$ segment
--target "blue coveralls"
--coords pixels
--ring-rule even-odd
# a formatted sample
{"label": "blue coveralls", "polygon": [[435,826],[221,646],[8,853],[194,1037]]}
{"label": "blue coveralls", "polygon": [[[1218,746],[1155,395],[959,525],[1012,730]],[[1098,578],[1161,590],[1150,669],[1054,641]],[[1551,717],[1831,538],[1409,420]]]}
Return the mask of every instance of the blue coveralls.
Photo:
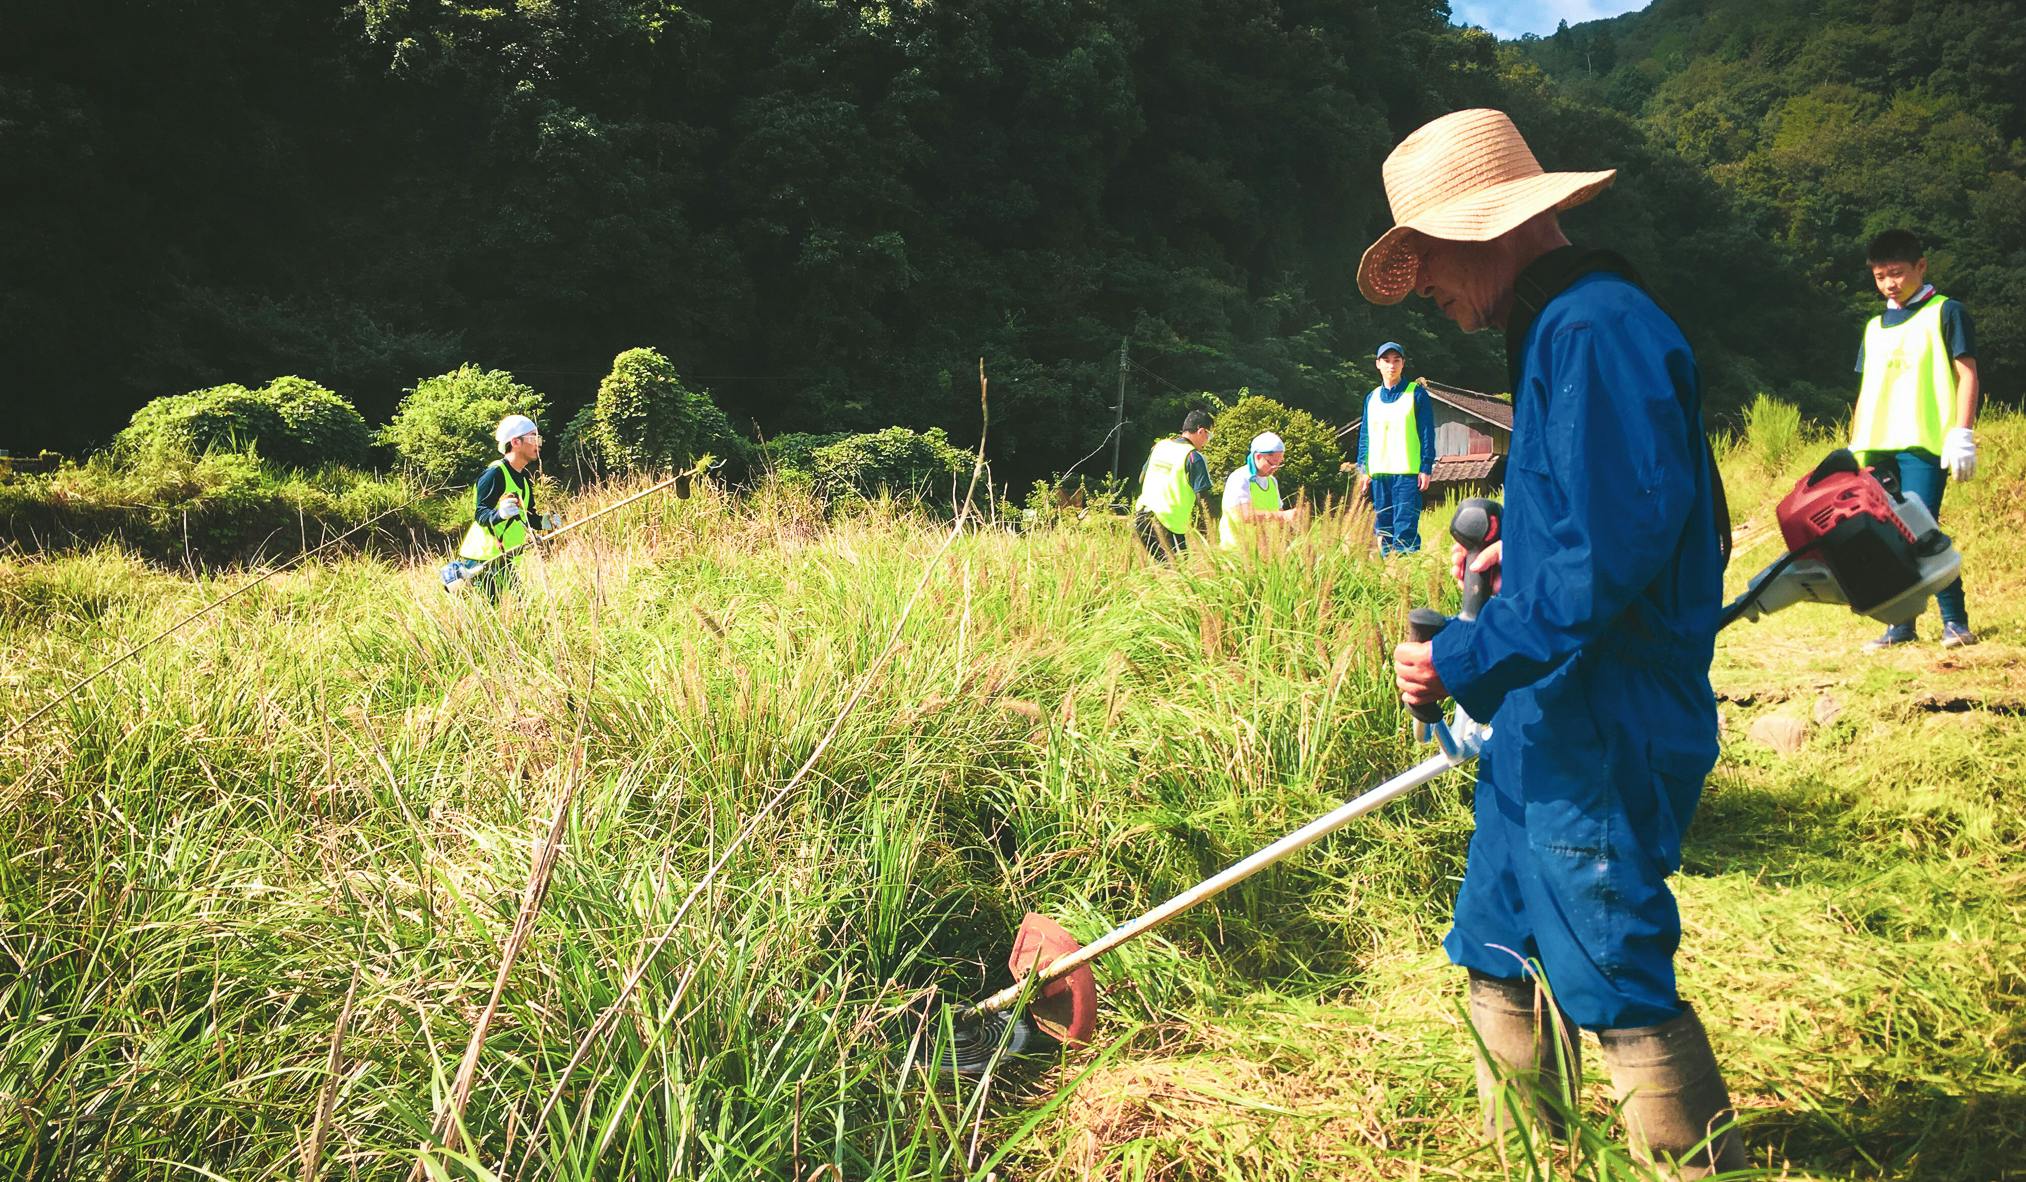
{"label": "blue coveralls", "polygon": [[1660,1024],[1680,1014],[1672,961],[1680,939],[1679,913],[1664,879],[1679,868],[1682,839],[1718,751],[1715,704],[1708,676],[1720,603],[1721,577],[1696,362],[1677,326],[1634,284],[1613,273],[1594,273],[1579,279],[1544,307],[1521,342],[1505,493],[1502,586],[1473,622],[1453,621],[1433,642],[1434,667],[1459,704],[1495,729],[1479,763],[1473,839],[1445,950],[1457,965],[1509,980],[1524,976],[1519,957],[1538,958],[1560,1005],[1581,1028],[1612,1029]]}

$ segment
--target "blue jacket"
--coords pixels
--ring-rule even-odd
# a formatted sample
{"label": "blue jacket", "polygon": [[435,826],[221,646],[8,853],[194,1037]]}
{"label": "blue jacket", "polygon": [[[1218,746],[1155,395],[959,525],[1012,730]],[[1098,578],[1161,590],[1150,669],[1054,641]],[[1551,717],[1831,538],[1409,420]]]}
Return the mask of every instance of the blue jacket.
{"label": "blue jacket", "polygon": [[[1722,576],[1702,420],[1700,378],[1691,350],[1676,325],[1640,287],[1617,274],[1592,272],[1551,299],[1527,329],[1516,354],[1512,448],[1506,471],[1502,587],[1472,622],[1454,621],[1433,642],[1433,664],[1447,688],[1473,717],[1492,721],[1509,694],[1530,686],[1542,692],[1580,653],[1595,663],[1639,666],[1644,689],[1634,697],[1590,701],[1594,723],[1633,742],[1650,741],[1698,760],[1716,756],[1715,712],[1707,678],[1720,606]],[[1526,742],[1524,729],[1516,727],[1493,741]]]}
{"label": "blue jacket", "polygon": [[[1420,446],[1420,473],[1430,474],[1435,457],[1435,418],[1430,397],[1424,385],[1416,385],[1415,390],[1414,414]],[[1367,396],[1364,422],[1369,423],[1371,419],[1371,401],[1375,398],[1389,404],[1398,400],[1408,379],[1404,379],[1402,388],[1376,387]],[[1362,471],[1368,471],[1368,448],[1369,430],[1360,429],[1356,465]]]}

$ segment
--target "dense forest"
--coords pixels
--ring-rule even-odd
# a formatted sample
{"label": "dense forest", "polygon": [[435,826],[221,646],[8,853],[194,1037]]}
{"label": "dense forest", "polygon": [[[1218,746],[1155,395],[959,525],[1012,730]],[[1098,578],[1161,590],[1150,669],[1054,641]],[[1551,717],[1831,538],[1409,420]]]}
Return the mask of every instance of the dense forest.
{"label": "dense forest", "polygon": [[748,431],[945,427],[958,442],[977,438],[976,358],[993,374],[990,449],[1009,480],[1055,471],[1099,445],[1112,425],[1121,338],[1128,340],[1129,453],[1200,391],[1259,391],[1340,422],[1369,381],[1372,342],[1406,341],[1415,370],[1479,389],[1504,385],[1498,339],[1462,336],[1416,300],[1390,310],[1365,305],[1352,282],[1359,251],[1389,222],[1378,166],[1394,141],[1429,117],[1465,105],[1511,110],[1547,167],[1621,167],[1617,186],[1567,222],[1577,240],[1613,244],[1637,260],[1696,340],[1719,411],[1771,389],[1824,413],[1848,398],[1865,230],[1902,220],[1935,232],[1942,277],[1977,311],[1989,384],[2009,392],[2020,369],[2021,188],[2016,90],[2021,35],[2014,6],[1827,0],[1662,0],[1647,12],[1515,44],[1449,25],[1446,5],[1428,0],[891,1],[879,0],[390,0],[278,5],[259,0],[84,0],[7,7],[0,30],[0,238],[0,447],[101,446],[149,397],[297,373],[337,390],[378,423],[417,380],[467,361],[511,371],[569,414],[624,348],[657,347]]}

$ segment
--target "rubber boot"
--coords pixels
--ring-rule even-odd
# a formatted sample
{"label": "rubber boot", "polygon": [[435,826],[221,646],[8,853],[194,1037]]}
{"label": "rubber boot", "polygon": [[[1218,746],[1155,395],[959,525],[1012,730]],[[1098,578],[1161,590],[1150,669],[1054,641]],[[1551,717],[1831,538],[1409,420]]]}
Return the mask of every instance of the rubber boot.
{"label": "rubber boot", "polygon": [[1640,1161],[1673,1166],[1672,1178],[1702,1179],[1719,1170],[1741,1169],[1748,1164],[1742,1143],[1734,1127],[1735,1113],[1704,1028],[1693,1009],[1684,1007],[1684,1013],[1661,1025],[1600,1031],[1602,1051],[1616,1095],[1623,1108],[1633,1156]]}
{"label": "rubber boot", "polygon": [[1482,1046],[1475,1056],[1477,1088],[1486,1139],[1499,1141],[1512,1126],[1512,1111],[1501,1095],[1502,1083],[1516,1084],[1529,1101],[1527,1106],[1533,1119],[1558,1139],[1564,1134],[1562,1114],[1573,1105],[1575,1086],[1581,1080],[1580,1045],[1575,1027],[1551,1005],[1546,994],[1531,981],[1494,978],[1471,969],[1468,996],[1468,1016]]}

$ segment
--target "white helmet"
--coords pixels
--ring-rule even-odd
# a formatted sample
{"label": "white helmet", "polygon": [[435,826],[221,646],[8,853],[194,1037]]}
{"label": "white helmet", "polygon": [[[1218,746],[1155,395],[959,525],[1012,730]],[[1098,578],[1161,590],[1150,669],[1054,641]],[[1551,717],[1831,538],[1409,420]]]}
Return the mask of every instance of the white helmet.
{"label": "white helmet", "polygon": [[495,440],[502,454],[506,452],[512,442],[526,435],[538,433],[538,427],[530,417],[518,414],[510,414],[501,420],[495,430]]}
{"label": "white helmet", "polygon": [[1281,437],[1270,431],[1257,434],[1251,442],[1249,452],[1254,455],[1263,454],[1280,453],[1285,451],[1285,447]]}

